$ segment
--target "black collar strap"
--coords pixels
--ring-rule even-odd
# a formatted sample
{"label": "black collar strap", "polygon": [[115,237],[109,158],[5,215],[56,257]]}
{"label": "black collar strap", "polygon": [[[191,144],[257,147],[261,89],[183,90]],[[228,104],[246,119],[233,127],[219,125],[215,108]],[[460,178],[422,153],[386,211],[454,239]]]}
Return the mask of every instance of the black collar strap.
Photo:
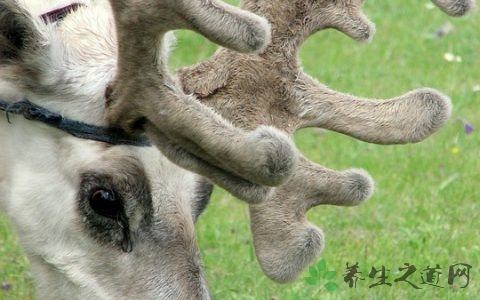
{"label": "black collar strap", "polygon": [[45,23],[52,23],[63,20],[69,13],[73,12],[84,5],[85,4],[77,3],[73,3],[69,5],[46,13],[40,16]]}
{"label": "black collar strap", "polygon": [[118,128],[111,128],[92,125],[77,121],[72,120],[65,118],[59,114],[50,111],[32,103],[27,100],[11,103],[0,100],[0,111],[5,111],[9,123],[10,123],[9,114],[14,114],[23,115],[27,120],[38,121],[68,133],[73,136],[83,139],[92,140],[107,143],[113,145],[127,145],[143,147],[150,146],[151,144],[148,138],[144,136],[133,136]]}

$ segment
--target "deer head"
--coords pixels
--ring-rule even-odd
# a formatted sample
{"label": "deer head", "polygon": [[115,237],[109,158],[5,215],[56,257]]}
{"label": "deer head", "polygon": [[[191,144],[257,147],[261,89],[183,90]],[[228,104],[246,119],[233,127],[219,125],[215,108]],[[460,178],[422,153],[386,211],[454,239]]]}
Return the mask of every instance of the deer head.
{"label": "deer head", "polygon": [[[187,28],[200,32],[214,41],[242,52],[262,50],[269,39],[269,27],[264,19],[216,1],[111,1],[112,7],[105,1],[86,2],[57,9],[51,2],[27,1],[21,5],[13,0],[0,1],[0,109],[7,111],[0,116],[0,137],[3,146],[0,155],[0,206],[12,219],[36,275],[39,297],[51,298],[110,299],[210,299],[196,243],[194,222],[208,201],[212,187],[210,180],[253,202],[263,199],[269,188],[263,185],[276,185],[289,177],[296,160],[291,141],[279,130],[265,126],[252,132],[237,128],[214,112],[180,90],[166,70],[167,31],[176,28]],[[50,126],[64,129],[64,125],[92,129],[94,134],[114,132],[123,139],[101,141],[78,138]],[[144,141],[143,132],[159,147],[119,145]],[[187,171],[175,164],[182,165],[204,176]],[[26,118],[45,121],[47,125]],[[112,128],[116,124],[124,129]]]}
{"label": "deer head", "polygon": [[[312,1],[306,0],[288,1],[244,0],[243,7],[266,17],[272,24],[272,43],[263,51],[257,54],[248,55],[236,53],[226,49],[220,49],[209,59],[196,65],[179,70],[178,75],[186,92],[196,95],[202,102],[212,107],[240,127],[252,129],[265,124],[274,126],[290,135],[300,128],[318,127],[339,132],[367,142],[381,144],[396,144],[418,142],[426,138],[439,129],[447,120],[451,111],[450,99],[437,91],[426,88],[415,90],[391,99],[378,100],[361,98],[335,91],[316,81],[302,71],[298,57],[298,50],[305,38],[322,29],[333,27],[357,40],[367,39],[373,35],[373,27],[360,10],[362,1]],[[324,245],[323,232],[308,222],[305,217],[306,212],[313,207],[326,204],[348,206],[358,205],[370,197],[373,191],[373,181],[365,171],[354,169],[342,171],[332,170],[314,163],[301,155],[292,177],[269,193],[262,202],[250,205],[251,227],[256,254],[263,271],[271,278],[282,282],[292,280],[317,257]]]}
{"label": "deer head", "polygon": [[[195,239],[194,222],[206,204],[212,187],[209,181],[219,184],[240,198],[249,202],[257,256],[268,275],[279,281],[291,280],[322,249],[324,237],[320,230],[306,221],[304,212],[319,204],[355,205],[370,197],[374,183],[362,170],[335,171],[316,164],[297,154],[287,136],[302,127],[319,126],[375,143],[402,143],[421,140],[438,129],[449,115],[449,102],[446,97],[431,89],[417,90],[387,101],[374,101],[332,91],[300,71],[296,54],[299,46],[312,33],[325,28],[337,28],[358,41],[369,39],[375,30],[361,12],[361,1],[280,1],[278,7],[263,1],[247,1],[244,6],[269,18],[273,23],[273,42],[267,47],[270,32],[264,19],[216,1],[111,1],[115,17],[106,1],[84,2],[71,14],[66,11],[61,22],[45,24],[39,16],[45,1],[26,0],[29,13],[12,0],[3,0],[0,4],[0,97],[12,104],[25,98],[65,117],[100,126],[120,126],[122,135],[130,140],[144,133],[158,147],[136,147],[83,140],[13,114],[17,109],[13,104],[0,122],[0,138],[5,146],[0,153],[0,207],[12,217],[38,280],[39,294],[51,298],[118,298],[209,299]],[[179,73],[185,91],[194,94],[242,129],[238,128],[182,91],[176,78],[167,73],[168,29],[191,28],[223,46],[242,52],[257,51],[258,55],[243,56],[224,49],[217,54],[219,68],[210,61]],[[228,63],[239,72],[233,74],[223,66]],[[294,17],[292,27],[280,16]],[[260,79],[254,89],[248,82],[253,78]],[[207,178],[185,170],[178,164]],[[216,88],[219,96],[212,97]],[[281,184],[278,188],[266,187]]]}

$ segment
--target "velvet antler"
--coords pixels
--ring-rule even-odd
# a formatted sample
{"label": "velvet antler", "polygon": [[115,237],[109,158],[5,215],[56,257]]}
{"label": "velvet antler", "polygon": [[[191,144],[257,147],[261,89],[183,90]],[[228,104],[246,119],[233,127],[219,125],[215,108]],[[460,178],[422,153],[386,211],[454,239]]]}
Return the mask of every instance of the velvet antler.
{"label": "velvet antler", "polygon": [[[243,7],[267,18],[272,24],[272,43],[258,55],[243,55],[221,48],[212,58],[197,65],[179,70],[178,74],[185,91],[195,95],[204,103],[212,107],[235,124],[244,128],[252,129],[264,124],[272,125],[292,135],[299,128],[315,126],[337,131],[368,142],[386,144],[417,142],[429,136],[443,125],[450,115],[450,102],[447,97],[432,89],[419,89],[398,97],[382,101],[361,98],[334,91],[314,80],[302,71],[298,59],[298,49],[307,37],[319,30],[327,28],[335,28],[357,40],[368,40],[374,33],[374,27],[361,11],[362,0],[321,1],[291,0],[244,0]],[[285,183],[273,190],[262,203],[250,205],[251,226],[256,254],[263,271],[272,279],[283,282],[294,279],[320,252],[324,243],[323,234],[319,229],[307,222],[305,215],[310,208],[323,204],[350,206],[359,204],[371,196],[374,182],[364,170],[333,171],[301,157],[292,177]]]}
{"label": "velvet antler", "polygon": [[118,39],[119,58],[117,75],[107,94],[107,120],[112,124],[123,127],[126,131],[144,130],[159,149],[171,160],[181,166],[207,177],[236,196],[252,202],[257,202],[264,198],[269,190],[268,186],[278,185],[286,180],[291,174],[296,161],[296,153],[290,139],[282,132],[272,127],[261,126],[250,132],[237,128],[193,97],[184,94],[168,71],[165,55],[165,33],[170,30],[184,28],[195,30],[215,42],[241,52],[261,51],[270,40],[270,27],[266,20],[253,14],[217,1],[191,0],[145,1],[114,0],[110,1],[114,13]]}
{"label": "velvet antler", "polygon": [[463,16],[469,12],[474,6],[475,4],[475,0],[432,0],[432,2],[436,5],[443,11],[449,15],[451,16],[458,17]]}

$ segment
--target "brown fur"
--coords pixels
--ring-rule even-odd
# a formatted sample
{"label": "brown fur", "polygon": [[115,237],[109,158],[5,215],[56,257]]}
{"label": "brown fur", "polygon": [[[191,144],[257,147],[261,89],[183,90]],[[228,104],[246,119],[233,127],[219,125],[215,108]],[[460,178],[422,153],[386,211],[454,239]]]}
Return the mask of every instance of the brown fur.
{"label": "brown fur", "polygon": [[[97,1],[79,9],[55,24],[44,24],[37,15],[25,9],[14,0],[0,0],[0,99],[10,101],[29,100],[71,119],[102,126],[109,125],[103,120],[105,88],[119,69],[109,93],[108,121],[131,130],[143,128],[171,160],[203,175],[240,197],[252,200],[261,199],[270,189],[262,184],[276,184],[288,178],[295,163],[295,153],[292,143],[285,134],[273,128],[264,127],[252,132],[236,128],[209,108],[183,93],[166,70],[163,34],[170,29],[180,27],[191,28],[224,45],[243,52],[263,49],[269,38],[269,27],[263,18],[213,1],[113,1],[118,24],[119,52],[118,69],[115,65],[117,57],[116,37],[108,4]],[[195,237],[194,222],[202,210],[208,191],[198,192],[198,186],[204,179],[167,161],[155,147],[108,146],[102,143],[74,138],[63,132],[19,116],[4,114],[0,118],[0,139],[5,145],[0,154],[0,205],[12,219],[24,247],[31,260],[40,297],[56,299],[70,298],[95,299],[119,298],[138,299],[210,299]],[[109,191],[116,203],[109,216],[94,208],[93,195],[100,190]],[[31,6],[40,1],[30,0]]]}
{"label": "brown fur", "polygon": [[432,2],[436,5],[443,11],[451,16],[458,17],[463,16],[469,12],[474,6],[475,4],[475,0],[432,0]]}
{"label": "brown fur", "polygon": [[[245,7],[264,15],[273,22],[273,43],[265,50],[269,37],[269,26],[261,19],[217,1],[201,0],[132,1],[112,0],[119,39],[119,71],[109,94],[107,121],[130,130],[145,130],[165,155],[178,164],[207,177],[240,198],[256,204],[250,206],[252,228],[257,255],[266,273],[278,281],[292,280],[318,253],[324,245],[323,233],[305,221],[305,211],[320,204],[355,205],[370,197],[373,184],[368,174],[360,170],[334,171],[313,163],[301,156],[296,166],[296,155],[291,141],[281,131],[263,125],[273,125],[291,135],[298,127],[317,126],[339,131],[370,142],[397,143],[421,140],[441,126],[448,113],[448,101],[434,90],[419,90],[385,102],[362,99],[332,91],[301,72],[296,55],[301,44],[312,32],[329,27],[337,28],[357,40],[368,40],[375,32],[360,10],[360,0],[288,1],[248,1]],[[106,221],[91,213],[86,203],[89,193],[77,199],[82,216],[61,214],[63,221],[83,222],[91,241],[79,231],[65,235],[51,215],[56,206],[41,205],[41,212],[30,213],[27,224],[48,223],[51,227],[36,231],[28,226],[21,226],[24,240],[28,242],[36,255],[35,243],[50,242],[42,254],[48,257],[32,256],[32,263],[43,278],[60,274],[55,260],[45,263],[65,250],[60,272],[68,272],[77,262],[65,245],[55,248],[51,241],[62,237],[81,242],[98,260],[91,259],[87,269],[110,285],[111,296],[184,299],[209,298],[196,244],[193,222],[201,209],[189,204],[189,197],[180,197],[181,193],[193,194],[195,178],[184,178],[193,175],[162,160],[154,149],[129,151],[115,147],[111,148],[66,137],[66,154],[55,157],[74,189],[79,175],[85,176],[79,190],[98,184],[111,185],[127,200],[124,207],[129,225],[110,221],[107,232],[101,223]],[[97,120],[96,116],[103,114],[103,98],[90,107],[83,102],[76,108],[77,91],[89,100],[86,90],[97,82],[78,70],[80,87],[74,88],[72,76],[55,82],[50,73],[58,56],[46,54],[51,41],[37,35],[31,16],[18,9],[15,0],[2,0],[0,6],[0,59],[1,87],[8,86],[7,99],[14,101],[26,91],[35,100],[68,114],[70,109],[84,121]],[[238,55],[223,49],[217,54],[218,62],[210,61],[182,73],[186,91],[193,92],[242,129],[238,129],[193,97],[185,95],[167,71],[164,34],[174,28],[188,28],[201,33],[213,41],[241,52],[258,51],[259,55]],[[39,145],[57,149],[57,132],[41,131],[41,127],[16,118],[14,126],[5,126],[10,130],[28,128]],[[81,291],[84,283],[68,286],[60,278],[52,277],[44,287],[39,286],[44,296],[60,298]],[[106,60],[115,58],[114,35],[108,29],[99,42],[105,42]],[[30,181],[37,200],[48,200],[49,185],[41,186],[40,176]],[[40,158],[55,156],[43,150],[28,158],[13,156],[37,167]],[[101,73],[115,68],[95,60],[89,71]],[[112,255],[109,246],[131,250],[133,242],[133,256]],[[65,106],[53,101],[35,99],[39,95],[71,99]],[[10,174],[1,173],[0,188],[9,191]],[[52,180],[51,185],[61,191],[66,191],[62,184]],[[90,160],[89,167],[79,174],[77,168]],[[46,172],[44,164],[33,170]],[[272,189],[263,185],[277,185],[283,183],[280,187]],[[143,282],[142,274],[153,274]],[[96,153],[106,151],[106,156],[97,157]],[[56,174],[56,164],[48,170]],[[65,39],[72,38],[67,29]],[[130,237],[124,229],[131,229]],[[95,243],[98,239],[106,245]]]}
{"label": "brown fur", "polygon": [[[395,98],[381,101],[361,98],[334,91],[316,81],[302,71],[298,59],[298,50],[304,40],[317,31],[328,28],[335,28],[357,40],[367,40],[374,34],[374,28],[361,11],[361,1],[350,0],[334,1],[330,0],[316,1],[297,0],[293,1],[245,0],[242,7],[266,17],[272,24],[272,43],[261,53],[252,55],[240,54],[222,48],[211,58],[195,66],[179,70],[178,74],[185,91],[195,95],[235,124],[244,128],[253,129],[260,125],[273,125],[291,135],[298,129],[306,127],[319,127],[340,132],[368,142],[386,144],[417,142],[423,140],[441,127],[450,116],[450,102],[448,98],[433,89],[420,89]],[[251,225],[257,257],[265,273],[275,281],[292,281],[322,250],[324,237],[321,231],[306,221],[305,214],[309,208],[323,204],[354,206],[369,198],[373,190],[373,182],[366,172],[359,170],[335,171],[316,164],[302,157],[297,165],[293,176],[284,184],[274,189],[262,203],[250,205]]]}
{"label": "brown fur", "polygon": [[185,168],[210,178],[214,182],[239,197],[253,203],[263,199],[268,190],[265,186],[275,186],[285,181],[290,176],[296,161],[296,155],[290,140],[281,132],[272,127],[262,126],[250,132],[234,127],[208,107],[203,105],[193,97],[185,95],[177,86],[168,72],[165,60],[165,53],[159,53],[159,49],[163,49],[164,35],[167,31],[179,28],[190,28],[198,31],[216,42],[241,51],[261,50],[268,41],[268,27],[263,23],[261,18],[247,15],[239,10],[216,1],[199,0],[195,1],[146,1],[134,3],[129,1],[111,1],[115,17],[118,36],[119,52],[118,72],[109,95],[107,113],[107,121],[130,131],[139,128],[144,129],[154,142],[170,160]]}

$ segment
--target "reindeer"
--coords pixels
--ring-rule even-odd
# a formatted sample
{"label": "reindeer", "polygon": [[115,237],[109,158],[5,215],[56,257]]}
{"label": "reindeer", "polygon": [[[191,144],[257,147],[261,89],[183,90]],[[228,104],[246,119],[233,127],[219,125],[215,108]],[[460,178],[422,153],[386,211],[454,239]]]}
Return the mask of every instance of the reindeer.
{"label": "reindeer", "polygon": [[210,299],[196,243],[194,223],[208,201],[213,182],[241,197],[255,201],[264,197],[270,186],[284,182],[291,174],[297,158],[291,142],[280,130],[265,126],[250,132],[237,128],[213,111],[181,91],[167,71],[168,31],[177,28],[189,28],[224,46],[243,52],[260,51],[269,42],[270,28],[265,19],[217,1],[190,0],[180,1],[129,1],[87,2],[58,7],[50,2],[48,11],[42,11],[42,3],[33,0],[20,4],[13,0],[1,0],[0,5],[0,108],[6,112],[0,116],[0,139],[3,143],[0,158],[0,206],[12,219],[35,275],[40,298],[59,299]]}
{"label": "reindeer", "polygon": [[[370,143],[385,144],[402,144],[422,141],[435,132],[447,121],[451,113],[450,99],[438,91],[428,88],[418,89],[392,99],[380,100],[365,99],[335,91],[320,83],[303,72],[298,59],[298,51],[303,42],[314,33],[327,28],[334,28],[359,41],[367,41],[375,34],[375,27],[361,11],[363,0],[320,1],[260,0],[244,0],[241,7],[267,18],[272,26],[272,41],[266,49],[256,54],[243,54],[220,48],[211,58],[193,66],[180,69],[177,73],[185,92],[195,95],[205,104],[213,108],[240,128],[251,129],[267,124],[279,128],[291,137],[298,128],[318,127],[339,132]],[[257,258],[265,274],[274,280],[281,282],[291,281],[318,256],[324,246],[324,236],[322,231],[307,221],[305,215],[308,210],[316,206],[327,204],[331,205],[352,206],[360,204],[370,197],[374,188],[373,180],[364,170],[352,169],[337,172],[315,163],[300,155],[292,177],[271,191],[263,201],[256,203],[249,202],[252,235]]]}
{"label": "reindeer", "polygon": [[[213,182],[251,204],[252,224],[264,224],[255,235],[258,254],[258,238],[276,229],[278,215],[299,230],[292,237],[301,238],[302,232],[320,238],[319,243],[305,246],[305,250],[279,244],[280,240],[267,239],[265,249],[273,248],[271,255],[258,255],[264,263],[287,252],[288,266],[277,271],[270,277],[285,281],[295,276],[301,266],[291,266],[299,261],[304,265],[323,244],[323,237],[312,227],[296,226],[303,221],[304,212],[318,201],[313,197],[302,200],[305,181],[297,186],[298,198],[285,193],[286,201],[277,208],[267,209],[279,198],[279,191],[302,176],[298,171],[312,165],[297,152],[288,136],[295,131],[252,116],[251,126],[236,122],[227,108],[218,112],[230,119],[237,127],[190,95],[185,94],[175,78],[168,73],[166,63],[169,40],[168,31],[177,28],[193,29],[220,45],[242,52],[268,53],[269,26],[265,19],[219,2],[210,0],[120,1],[88,1],[63,7],[32,0],[20,5],[13,0],[0,0],[0,109],[7,110],[0,120],[0,138],[4,146],[0,155],[0,206],[12,219],[35,273],[40,297],[56,298],[105,299],[115,298],[208,299],[209,295],[195,239],[194,223],[208,202]],[[364,171],[337,172],[313,165],[306,190],[310,192],[335,182],[324,198],[335,204],[357,204],[370,196],[372,181]],[[368,24],[361,30],[350,30],[355,39],[368,39],[372,33],[370,24],[362,18],[357,25]],[[444,96],[432,91],[432,102],[449,104]],[[341,22],[335,25],[346,32],[351,24]],[[344,3],[344,9],[356,11],[358,5]],[[439,109],[439,124],[427,129],[426,136],[442,124]],[[336,16],[348,21],[353,15]],[[43,4],[54,10],[44,13]],[[299,209],[292,220],[292,209]],[[305,75],[305,81],[314,81]]]}

